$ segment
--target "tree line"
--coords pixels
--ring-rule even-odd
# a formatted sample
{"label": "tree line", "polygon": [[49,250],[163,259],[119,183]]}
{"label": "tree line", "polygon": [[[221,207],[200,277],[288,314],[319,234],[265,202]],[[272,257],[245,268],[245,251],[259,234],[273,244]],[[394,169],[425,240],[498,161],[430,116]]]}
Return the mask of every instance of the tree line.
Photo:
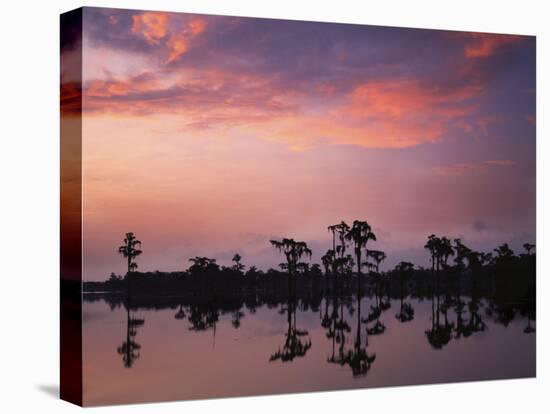
{"label": "tree line", "polygon": [[[354,376],[366,375],[377,356],[368,351],[369,337],[384,334],[386,327],[380,316],[390,308],[392,299],[399,301],[394,317],[403,324],[415,319],[414,309],[408,298],[429,299],[432,305],[431,326],[425,332],[426,339],[434,349],[441,349],[452,340],[468,336],[486,329],[484,317],[491,317],[495,322],[507,326],[518,312],[527,317],[526,334],[535,331],[531,323],[535,318],[535,245],[524,243],[524,252],[516,255],[506,243],[489,252],[478,252],[468,247],[458,238],[453,239],[443,236],[429,235],[424,246],[429,258],[430,268],[417,267],[411,262],[401,261],[392,270],[382,271],[381,266],[387,256],[385,252],[370,247],[377,238],[368,222],[356,220],[351,226],[343,221],[327,227],[333,245],[321,258],[322,265],[308,263],[313,253],[306,242],[287,238],[269,241],[270,245],[280,253],[284,260],[277,269],[260,270],[254,266],[246,267],[240,254],[234,253],[231,266],[219,266],[214,258],[196,256],[189,259],[190,265],[187,270],[178,272],[138,272],[137,258],[143,253],[141,241],[131,232],[127,233],[118,251],[125,260],[128,272],[123,277],[113,274],[104,282],[84,282],[84,290],[88,292],[112,292],[107,296],[85,296],[86,300],[106,300],[114,308],[124,304],[127,315],[127,327],[124,341],[117,349],[126,367],[131,367],[140,354],[141,347],[136,341],[137,331],[145,321],[132,315],[132,310],[143,308],[159,309],[167,306],[177,310],[174,318],[187,320],[192,331],[214,330],[221,314],[231,312],[233,328],[238,329],[247,309],[252,314],[258,306],[280,307],[280,312],[286,315],[287,327],[282,345],[270,355],[269,361],[289,362],[305,356],[312,345],[308,331],[299,328],[296,318],[297,311],[311,310],[319,313],[320,322],[332,344],[332,350],[326,362],[349,367]],[[351,334],[351,326],[344,317],[344,308],[356,311],[355,336],[348,347],[346,337]],[[366,315],[361,315],[361,299],[365,296],[372,298]],[[455,315],[452,321],[448,313],[452,310]],[[485,306],[485,316],[480,312]]]}
{"label": "tree line", "polygon": [[272,268],[264,272],[255,266],[246,267],[239,252],[234,254],[231,266],[220,266],[214,258],[198,256],[189,259],[190,265],[187,270],[174,272],[138,272],[137,258],[142,255],[142,243],[132,231],[126,234],[118,252],[125,260],[127,271],[124,276],[113,274],[104,282],[84,282],[84,291],[124,291],[131,288],[134,292],[165,293],[177,293],[209,291],[216,289],[223,291],[244,288],[262,288],[276,290],[315,288],[333,292],[344,290],[359,284],[366,284],[370,290],[387,291],[395,297],[405,291],[427,296],[434,290],[465,290],[466,285],[471,285],[483,295],[499,293],[503,296],[517,296],[513,300],[519,301],[518,292],[533,297],[535,281],[535,246],[529,242],[523,245],[525,251],[517,256],[506,242],[490,252],[478,252],[466,246],[460,238],[451,239],[445,236],[429,235],[424,246],[428,254],[430,267],[426,268],[404,261],[398,263],[393,269],[381,272],[381,266],[388,257],[385,252],[371,248],[371,242],[378,240],[370,224],[366,221],[355,220],[351,226],[344,221],[327,227],[333,245],[321,258],[321,264],[309,263],[312,251],[306,242],[289,238],[269,241],[270,245],[280,253],[284,260],[276,270]]}

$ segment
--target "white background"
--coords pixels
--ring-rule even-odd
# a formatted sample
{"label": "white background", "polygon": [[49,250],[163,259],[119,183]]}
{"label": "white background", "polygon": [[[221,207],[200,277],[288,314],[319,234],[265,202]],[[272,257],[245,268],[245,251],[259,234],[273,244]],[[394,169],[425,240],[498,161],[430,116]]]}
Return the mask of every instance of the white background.
{"label": "white background", "polygon": [[[265,397],[154,404],[100,408],[106,412],[192,412],[253,412],[272,413],[306,411],[321,413],[358,412],[463,413],[470,410],[477,412],[517,413],[523,411],[548,412],[550,388],[547,329],[549,303],[545,273],[549,267],[549,257],[544,257],[549,245],[549,219],[540,212],[549,210],[549,143],[542,138],[548,136],[548,122],[543,116],[549,116],[549,15],[544,0],[500,1],[476,0],[434,1],[414,0],[369,2],[364,0],[313,1],[175,0],[70,1],[8,1],[2,3],[0,26],[1,113],[0,137],[0,410],[5,413],[24,412],[56,413],[75,412],[78,408],[58,399],[58,317],[59,141],[58,95],[59,59],[59,14],[82,5],[256,16],[383,25],[513,33],[537,35],[538,216],[537,220],[538,286],[537,341],[537,379],[429,386],[423,386]],[[235,372],[235,381],[239,381],[239,373]]]}

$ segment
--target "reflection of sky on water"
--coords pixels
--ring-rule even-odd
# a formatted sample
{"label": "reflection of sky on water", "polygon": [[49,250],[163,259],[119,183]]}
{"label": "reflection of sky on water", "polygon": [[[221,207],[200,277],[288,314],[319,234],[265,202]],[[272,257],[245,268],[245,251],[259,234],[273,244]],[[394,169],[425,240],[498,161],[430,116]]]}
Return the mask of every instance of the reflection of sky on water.
{"label": "reflection of sky on water", "polygon": [[[131,368],[125,368],[117,349],[126,338],[126,311],[123,306],[111,311],[104,301],[84,304],[84,401],[90,405],[147,401],[315,391],[338,389],[535,376],[535,335],[526,335],[523,331],[528,321],[519,315],[506,327],[495,323],[493,318],[486,315],[484,306],[479,312],[488,329],[465,338],[453,339],[440,350],[434,350],[427,341],[425,332],[431,327],[431,300],[411,301],[415,310],[415,320],[401,324],[395,317],[400,303],[394,300],[391,307],[379,317],[387,330],[381,335],[369,335],[367,352],[377,356],[366,376],[353,378],[350,366],[326,363],[332,351],[332,342],[320,322],[320,312],[324,314],[325,302],[321,304],[320,311],[296,311],[297,329],[308,331],[312,346],[304,357],[295,359],[291,362],[269,361],[269,357],[284,344],[288,325],[286,313],[279,313],[280,308],[258,307],[253,315],[244,307],[240,328],[232,327],[232,313],[221,314],[214,329],[201,332],[190,331],[187,317],[179,320],[174,317],[178,309],[132,310],[132,317],[145,319],[144,326],[138,327],[134,340],[141,345],[140,355]],[[344,305],[344,318],[352,329],[345,336],[344,348],[352,349],[356,338],[357,310],[351,315]],[[363,298],[361,304],[361,317],[366,316],[374,300]],[[456,325],[456,313],[452,307],[447,312],[449,323]],[[365,338],[365,325],[361,324],[363,342]],[[467,307],[463,317],[469,319]]]}

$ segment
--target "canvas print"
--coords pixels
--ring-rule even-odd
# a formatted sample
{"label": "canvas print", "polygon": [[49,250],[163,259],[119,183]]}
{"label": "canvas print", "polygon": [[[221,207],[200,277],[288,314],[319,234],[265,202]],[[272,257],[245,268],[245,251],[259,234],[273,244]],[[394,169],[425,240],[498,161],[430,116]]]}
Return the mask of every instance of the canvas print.
{"label": "canvas print", "polygon": [[99,8],[83,8],[61,15],[61,397],[84,406],[290,393],[532,377],[536,375],[536,221],[535,37],[529,36]]}

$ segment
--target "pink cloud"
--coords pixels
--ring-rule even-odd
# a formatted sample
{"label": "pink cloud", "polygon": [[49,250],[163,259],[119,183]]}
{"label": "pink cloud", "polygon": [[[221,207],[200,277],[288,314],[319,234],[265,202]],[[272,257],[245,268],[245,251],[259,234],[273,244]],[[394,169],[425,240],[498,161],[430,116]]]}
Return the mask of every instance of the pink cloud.
{"label": "pink cloud", "polygon": [[[483,92],[483,88],[475,83],[446,90],[424,85],[415,79],[396,81],[375,81],[359,84],[349,94],[337,96],[324,87],[318,92],[309,94],[274,86],[268,77],[244,75],[216,70],[178,76],[178,72],[158,73],[148,72],[132,77],[90,81],[85,89],[85,111],[144,114],[167,113],[187,115],[195,119],[189,126],[204,127],[245,128],[247,132],[265,139],[286,142],[293,150],[303,150],[320,144],[343,145],[384,148],[403,148],[439,140],[448,128],[457,125],[474,112],[478,105],[471,101]],[[321,100],[323,104],[319,110],[311,111]]]}
{"label": "pink cloud", "polygon": [[286,122],[291,125],[284,129],[284,139],[292,143],[292,148],[299,149],[311,147],[317,142],[383,148],[405,148],[425,143],[438,141],[448,129],[473,113],[479,107],[470,100],[480,96],[484,90],[481,85],[474,83],[451,89],[443,90],[433,86],[425,85],[415,78],[395,81],[372,81],[360,84],[344,97],[343,103],[336,103],[324,113],[300,117]]}

